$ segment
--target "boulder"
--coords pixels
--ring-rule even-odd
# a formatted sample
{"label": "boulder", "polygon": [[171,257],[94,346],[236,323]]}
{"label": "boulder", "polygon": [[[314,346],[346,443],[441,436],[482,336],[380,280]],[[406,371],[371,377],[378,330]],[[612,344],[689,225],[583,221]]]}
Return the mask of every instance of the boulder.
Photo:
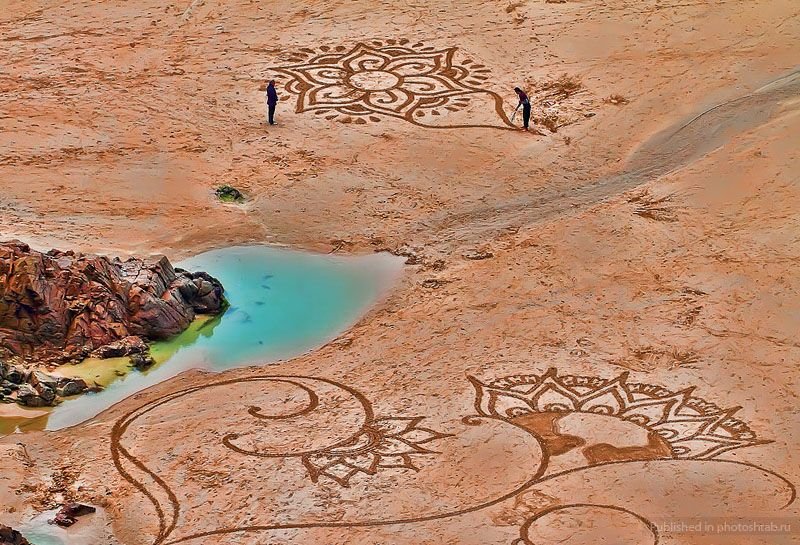
{"label": "boulder", "polygon": [[64,505],[56,514],[52,522],[63,527],[68,527],[77,522],[77,518],[85,515],[95,513],[97,508],[88,505],[77,503],[70,503]]}
{"label": "boulder", "polygon": [[0,524],[0,545],[30,545],[32,544],[17,531],[7,526]]}
{"label": "boulder", "polygon": [[47,388],[55,391],[58,385],[59,378],[37,370],[34,370],[31,374],[28,382],[38,390],[41,388]]}
{"label": "boulder", "polygon": [[[215,314],[224,310],[223,287],[217,280],[205,274],[174,269],[166,257],[145,259],[131,258],[124,260],[54,250],[44,253],[33,250],[23,242],[0,243],[0,355],[10,355],[24,361],[53,362],[78,361],[91,352],[133,336],[146,340],[164,339],[180,333],[194,320],[196,313]],[[134,349],[136,340],[109,349],[109,354]],[[18,376],[9,377],[10,370],[6,370],[6,379],[12,382],[23,382]]]}
{"label": "boulder", "polygon": [[16,384],[22,384],[26,380],[27,373],[24,369],[18,366],[9,366],[5,376],[5,380],[11,383]]}
{"label": "boulder", "polygon": [[17,391],[17,400],[19,404],[30,407],[41,407],[48,406],[48,403],[40,396],[38,391],[30,384],[22,384]]}
{"label": "boulder", "polygon": [[77,395],[83,393],[88,390],[88,384],[82,378],[67,378],[60,381],[56,390],[57,396],[66,397]]}
{"label": "boulder", "polygon": [[128,356],[132,354],[140,353],[144,353],[148,351],[148,346],[142,338],[137,336],[127,336],[127,337],[99,348],[95,350],[91,353],[92,357],[103,359]]}
{"label": "boulder", "polygon": [[41,398],[47,406],[54,405],[56,398],[56,392],[55,388],[51,388],[40,384],[41,385],[36,386],[35,388]]}
{"label": "boulder", "polygon": [[224,290],[222,284],[215,278],[206,273],[202,272],[187,273],[192,279],[193,284],[197,287],[197,291],[191,299],[194,311],[199,314],[216,314],[225,309],[220,307],[220,300],[224,308],[225,303],[221,296]]}
{"label": "boulder", "polygon": [[138,370],[142,370],[146,369],[155,364],[155,360],[148,354],[134,354],[130,356],[130,363]]}

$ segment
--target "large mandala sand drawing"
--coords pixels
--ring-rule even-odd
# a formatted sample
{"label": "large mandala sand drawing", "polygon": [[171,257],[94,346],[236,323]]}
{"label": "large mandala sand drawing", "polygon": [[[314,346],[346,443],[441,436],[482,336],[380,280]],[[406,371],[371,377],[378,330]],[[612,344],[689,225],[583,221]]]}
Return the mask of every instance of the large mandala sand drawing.
{"label": "large mandala sand drawing", "polygon": [[[360,43],[349,49],[343,46],[332,48],[323,45],[319,50],[303,49],[293,58],[294,64],[272,68],[278,73],[287,77],[286,90],[297,97],[296,113],[313,112],[327,118],[362,124],[379,121],[386,117],[402,119],[418,126],[430,128],[482,128],[511,129],[515,128],[504,111],[502,97],[484,87],[489,77],[489,69],[469,59],[457,62],[455,58],[458,48],[439,49],[402,39]],[[494,123],[476,123],[472,112],[481,107],[491,110],[497,119]],[[462,122],[448,122],[445,118],[455,113],[462,113]],[[478,112],[478,117],[485,117],[485,112]]]}
{"label": "large mandala sand drawing", "polygon": [[[561,375],[552,368],[543,374],[518,374],[487,382],[469,376],[475,391],[474,414],[452,420],[455,434],[446,434],[423,425],[423,416],[376,417],[371,402],[360,392],[337,381],[307,376],[261,376],[217,382],[179,391],[142,406],[119,419],[112,432],[112,455],[119,473],[152,502],[159,522],[153,545],[223,539],[249,533],[289,530],[378,528],[394,525],[412,525],[449,524],[461,517],[516,501],[529,492],[570,499],[528,510],[513,545],[531,545],[542,542],[537,531],[565,517],[580,518],[603,512],[603,519],[621,517],[656,545],[662,538],[654,518],[664,515],[651,505],[616,491],[627,478],[637,482],[650,480],[653,490],[666,485],[659,472],[667,472],[688,500],[697,492],[696,472],[706,473],[748,489],[734,491],[742,497],[761,496],[779,510],[795,501],[795,487],[782,476],[751,463],[718,457],[727,451],[765,443],[746,424],[732,415],[737,409],[723,409],[696,396],[691,389],[673,391],[654,385],[629,382],[627,373],[613,378]],[[528,448],[531,454],[514,460],[529,460],[518,478],[498,483],[503,493],[479,492],[474,502],[449,505],[424,504],[404,514],[347,517],[340,512],[330,519],[316,511],[308,516],[288,514],[285,522],[272,515],[262,524],[244,524],[204,530],[182,528],[198,505],[186,509],[170,481],[174,476],[153,469],[181,458],[173,446],[158,461],[137,458],[129,435],[146,432],[171,415],[192,413],[178,404],[196,405],[213,388],[227,394],[231,431],[204,430],[201,416],[197,416],[198,453],[212,451],[227,460],[225,466],[257,468],[258,480],[245,484],[255,492],[269,482],[312,493],[316,487],[333,485],[342,490],[357,489],[357,499],[371,506],[366,512],[385,512],[376,507],[381,501],[393,502],[413,474],[422,479],[438,465],[458,463],[459,458],[439,457],[438,446],[472,430],[489,436],[463,443],[462,448],[479,449],[497,435],[529,438],[527,442],[511,442],[515,449]],[[480,459],[510,456],[505,447],[476,455]],[[583,474],[578,483],[599,483],[600,496],[569,480]],[[193,498],[185,472],[179,468],[182,495]],[[457,468],[448,467],[455,484],[461,483]],[[375,488],[370,481],[381,478],[390,486]],[[642,542],[632,534],[625,541]],[[237,520],[232,513],[225,520]]]}

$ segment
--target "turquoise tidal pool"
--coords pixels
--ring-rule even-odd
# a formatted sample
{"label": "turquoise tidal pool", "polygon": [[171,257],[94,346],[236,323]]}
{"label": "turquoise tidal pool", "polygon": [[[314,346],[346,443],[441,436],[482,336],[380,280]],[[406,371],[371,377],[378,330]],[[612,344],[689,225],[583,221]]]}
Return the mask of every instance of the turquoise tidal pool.
{"label": "turquoise tidal pool", "polygon": [[[265,364],[295,357],[318,347],[338,336],[362,317],[396,281],[401,273],[403,260],[387,253],[350,257],[314,254],[264,246],[242,246],[209,251],[176,264],[189,271],[205,271],[222,281],[229,306],[221,316],[198,318],[187,331],[168,341],[154,343],[150,351],[157,364],[145,372],[129,371],[127,360],[88,360],[78,365],[61,367],[59,372],[104,384],[104,390],[64,401],[47,415],[45,429],[54,430],[78,424],[136,392],[168,379],[183,371],[195,368],[218,371],[249,365]],[[109,370],[113,371],[112,378],[108,379]]]}

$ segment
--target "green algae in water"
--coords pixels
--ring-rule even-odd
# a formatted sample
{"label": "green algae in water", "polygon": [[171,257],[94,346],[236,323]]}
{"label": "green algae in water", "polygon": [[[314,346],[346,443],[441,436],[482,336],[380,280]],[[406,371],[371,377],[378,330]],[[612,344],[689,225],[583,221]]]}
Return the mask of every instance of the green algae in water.
{"label": "green algae in water", "polygon": [[66,364],[55,369],[52,374],[55,375],[73,378],[83,378],[89,386],[96,384],[102,386],[107,386],[126,374],[131,371],[132,365],[127,357],[101,359],[95,358],[88,358],[77,364]]}
{"label": "green algae in water", "polygon": [[[90,386],[95,385],[105,388],[123,379],[130,373],[134,372],[146,375],[156,370],[180,350],[195,343],[201,336],[211,336],[215,327],[221,320],[223,316],[213,316],[199,315],[184,332],[170,340],[156,342],[151,345],[150,352],[156,364],[143,371],[135,371],[128,357],[100,359],[96,358],[88,358],[77,364],[65,364],[53,370],[52,374],[66,377],[83,378]],[[0,437],[20,432],[45,430],[49,416],[54,409],[49,407],[32,409],[25,408],[15,404],[9,404],[7,411],[5,405],[0,405]],[[67,398],[67,402],[80,396],[73,398]]]}
{"label": "green algae in water", "polygon": [[158,363],[144,372],[132,372],[116,378],[103,392],[86,394],[66,401],[54,409],[47,422],[47,430],[59,429],[82,422],[136,392],[194,368],[218,371],[249,365],[261,365],[294,357],[309,351],[336,337],[358,320],[377,300],[396,279],[402,268],[402,259],[386,254],[349,257],[313,254],[263,246],[248,246],[220,249],[198,255],[179,264],[183,268],[194,271],[205,271],[219,279],[225,287],[225,295],[229,305],[223,315],[210,320],[198,320],[186,331],[170,340],[153,344],[151,354]]}
{"label": "green algae in water", "polygon": [[[54,375],[84,379],[90,385],[95,384],[106,388],[135,370],[128,357],[102,359],[96,358],[88,358],[77,364],[65,364],[52,371]],[[167,361],[180,350],[195,343],[202,336],[209,336],[213,333],[214,327],[222,320],[222,315],[218,316],[199,315],[189,326],[185,331],[170,340],[153,342],[150,347],[150,356],[156,361],[154,365],[140,372],[146,375],[154,370]]]}
{"label": "green algae in water", "polygon": [[157,342],[152,344],[150,350],[150,355],[156,361],[155,365],[148,369],[142,372],[146,374],[158,368],[158,366],[168,361],[176,354],[183,349],[192,345],[202,338],[210,338],[213,334],[216,327],[222,320],[224,313],[218,316],[200,316],[183,332],[179,335],[169,340]]}

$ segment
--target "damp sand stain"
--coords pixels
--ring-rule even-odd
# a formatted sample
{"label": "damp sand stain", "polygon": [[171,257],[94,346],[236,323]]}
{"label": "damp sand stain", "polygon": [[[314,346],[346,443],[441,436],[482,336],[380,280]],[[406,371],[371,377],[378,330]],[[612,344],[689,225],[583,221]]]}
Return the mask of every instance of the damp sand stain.
{"label": "damp sand stain", "polygon": [[88,359],[79,364],[59,367],[58,374],[80,377],[104,387],[102,391],[67,399],[44,415],[37,414],[35,420],[4,423],[5,419],[0,416],[0,436],[17,430],[38,429],[57,430],[88,420],[105,409],[133,394],[190,369],[218,371],[250,365],[261,365],[289,359],[310,351],[335,338],[361,318],[395,282],[401,273],[403,260],[387,253],[350,257],[323,255],[264,246],[243,246],[210,251],[191,258],[177,265],[190,271],[203,270],[222,281],[229,306],[223,314],[215,317],[201,316],[185,331],[172,339],[151,344],[151,354],[156,364],[141,372],[133,369],[126,357],[103,360]]}
{"label": "damp sand stain", "polygon": [[12,433],[28,431],[40,431],[45,428],[50,410],[48,409],[23,407],[16,404],[4,404],[0,406],[0,437],[12,434]]}

